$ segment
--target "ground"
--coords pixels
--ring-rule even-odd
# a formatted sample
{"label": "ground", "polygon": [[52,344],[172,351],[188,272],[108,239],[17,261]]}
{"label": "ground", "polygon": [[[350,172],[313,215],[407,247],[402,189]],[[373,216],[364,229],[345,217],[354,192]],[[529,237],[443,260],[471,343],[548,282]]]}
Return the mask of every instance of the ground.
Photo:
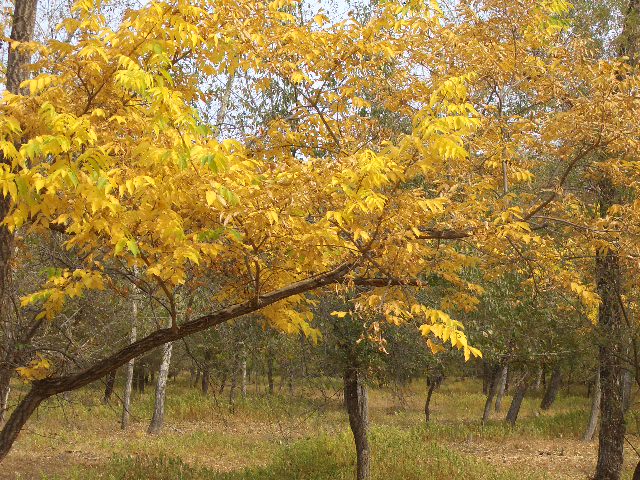
{"label": "ground", "polygon": [[[264,480],[273,479],[326,480],[354,478],[355,460],[345,412],[342,405],[339,384],[332,380],[318,379],[303,389],[298,387],[292,396],[283,390],[272,397],[250,385],[247,400],[238,400],[231,406],[226,395],[205,397],[196,389],[188,387],[186,378],[179,378],[169,386],[166,422],[161,434],[150,436],[146,432],[153,401],[153,389],[134,397],[131,427],[125,431],[119,429],[120,406],[116,397],[110,405],[102,405],[99,384],[42,405],[0,468],[0,479],[163,479]],[[564,391],[548,412],[539,411],[539,394],[525,400],[516,429],[509,428],[503,421],[505,412],[495,413],[487,426],[481,427],[479,421],[484,401],[477,381],[449,378],[433,396],[431,424],[424,426],[423,409],[425,386],[417,383],[405,389],[402,399],[389,388],[372,388],[370,392],[373,479],[486,479],[499,480],[588,479],[595,465],[596,443],[584,443],[580,438],[586,425],[589,400],[583,391]],[[628,447],[624,478],[629,480],[637,455]],[[507,409],[511,397],[506,397],[503,409]],[[633,426],[635,417],[632,413],[628,422]]]}

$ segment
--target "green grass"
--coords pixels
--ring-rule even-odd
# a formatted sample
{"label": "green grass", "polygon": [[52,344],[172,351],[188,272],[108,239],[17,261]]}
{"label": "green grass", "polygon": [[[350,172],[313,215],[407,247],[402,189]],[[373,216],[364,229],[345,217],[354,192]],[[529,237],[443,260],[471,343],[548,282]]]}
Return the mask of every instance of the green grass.
{"label": "green grass", "polygon": [[[131,427],[124,432],[119,429],[120,405],[102,406],[100,386],[72,393],[67,402],[57,399],[42,406],[3,465],[3,469],[14,474],[11,478],[75,479],[100,480],[104,479],[321,480],[354,478],[355,454],[338,385],[323,384],[326,388],[297,388],[295,397],[285,392],[271,396],[249,390],[249,397],[230,406],[227,396],[205,397],[181,379],[170,384],[167,398],[165,425],[160,435],[147,435],[146,430],[153,406],[153,389],[134,396]],[[487,425],[481,426],[479,421],[485,399],[478,381],[448,379],[432,400],[432,422],[425,427],[423,417],[424,383],[417,383],[409,389],[402,409],[389,389],[370,389],[372,471],[374,480],[419,479],[424,480],[455,479],[526,480],[587,478],[595,462],[595,446],[580,441],[587,419],[589,400],[585,395],[561,395],[546,413],[539,410],[539,398],[533,395],[525,400],[516,427],[512,428],[503,421],[511,397],[505,397],[503,413],[493,415]]]}
{"label": "green grass", "polygon": [[[350,480],[354,477],[355,463],[350,435],[346,432],[334,437],[321,436],[296,442],[281,449],[270,464],[266,466],[225,473],[221,473],[205,468],[189,466],[178,457],[158,457],[146,456],[114,457],[102,472],[77,470],[64,478],[93,480],[98,479],[200,480]],[[435,479],[534,480],[546,478],[542,476],[525,476],[499,468],[458,453],[437,443],[428,429],[420,428],[408,431],[395,428],[372,428],[370,439],[373,459],[372,466],[372,480],[395,479],[414,480]],[[49,477],[55,479],[64,477]]]}

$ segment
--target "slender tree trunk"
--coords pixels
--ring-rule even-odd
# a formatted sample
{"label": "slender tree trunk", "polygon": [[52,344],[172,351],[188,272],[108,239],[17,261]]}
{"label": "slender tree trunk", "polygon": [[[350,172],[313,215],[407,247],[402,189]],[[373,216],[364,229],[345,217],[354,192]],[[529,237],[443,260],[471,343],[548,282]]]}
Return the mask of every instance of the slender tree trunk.
{"label": "slender tree trunk", "polygon": [[[125,381],[125,387],[123,397],[123,408],[121,420],[121,428],[124,429],[128,428],[130,417],[130,411],[132,387],[134,374],[135,362],[135,358],[131,358],[127,365]],[[132,323],[130,335],[130,344],[135,343],[137,336],[137,324],[138,310],[137,301],[134,299],[132,306]]]}
{"label": "slender tree trunk", "polygon": [[444,377],[441,375],[435,375],[437,376],[432,376],[428,378],[428,389],[427,396],[425,402],[424,408],[425,418],[425,422],[429,424],[430,418],[430,405],[432,398],[433,393],[440,385]]}
{"label": "slender tree trunk", "polygon": [[560,365],[556,364],[551,374],[551,377],[540,405],[541,410],[548,410],[554,402],[560,389],[562,381],[562,375]]}
{"label": "slender tree trunk", "polygon": [[117,370],[115,369],[109,373],[106,378],[104,395],[102,402],[104,404],[109,404],[114,388]]}
{"label": "slender tree trunk", "polygon": [[219,392],[218,392],[220,395],[223,394],[226,385],[226,381],[228,376],[228,372],[226,368],[223,368],[223,370],[221,374]]}
{"label": "slender tree trunk", "polygon": [[234,404],[235,401],[236,389],[239,371],[237,358],[234,358],[233,363],[230,389],[229,394],[229,398],[230,404]]}
{"label": "slender tree trunk", "polygon": [[141,361],[139,363],[138,361],[137,376],[137,382],[138,390],[140,394],[144,394],[146,381],[145,380],[146,365]]}
{"label": "slender tree trunk", "polygon": [[240,364],[241,372],[241,395],[243,399],[246,399],[247,393],[247,363],[246,352],[243,344],[241,355],[242,355]]}
{"label": "slender tree trunk", "polygon": [[294,395],[294,370],[292,362],[289,362],[288,366],[287,377],[287,381],[289,393],[290,397]]}
{"label": "slender tree trunk", "polygon": [[591,409],[589,422],[583,438],[584,442],[590,442],[593,440],[600,414],[601,394],[601,389],[600,372],[599,369],[596,373],[592,396]]}
{"label": "slender tree trunk", "polygon": [[483,382],[482,389],[482,394],[487,395],[489,391],[490,379],[490,369],[491,371],[489,364],[485,361],[483,361],[482,366],[483,366],[482,377]]}
{"label": "slender tree trunk", "polygon": [[368,480],[370,477],[370,451],[367,434],[368,430],[368,399],[366,387],[357,368],[353,366],[348,366],[345,371],[344,376],[344,393],[345,403],[349,418],[350,427],[353,434],[356,448],[357,458],[357,480]]}
{"label": "slender tree trunk", "polygon": [[267,366],[268,388],[268,393],[273,396],[274,390],[274,364],[273,355],[270,351],[267,356]]}
{"label": "slender tree trunk", "polygon": [[495,404],[495,411],[499,413],[501,410],[503,398],[505,394],[507,382],[508,370],[508,365],[504,365],[501,370],[499,376],[499,382],[498,387]]}
{"label": "slender tree trunk", "polygon": [[544,373],[544,371],[542,367],[540,367],[537,375],[535,387],[536,391],[538,391],[541,389]]}
{"label": "slender tree trunk", "polygon": [[[209,388],[210,384],[210,369],[211,365],[212,353],[211,349],[207,348],[204,353],[204,360],[202,368],[202,380],[201,387],[203,395],[208,395]],[[225,388],[223,384],[221,388]]]}
{"label": "slender tree trunk", "polygon": [[166,394],[166,387],[172,353],[172,341],[164,346],[163,351],[162,362],[159,369],[156,386],[154,410],[152,419],[148,429],[148,433],[153,434],[158,434],[162,427],[164,419],[164,409]]}
{"label": "slender tree trunk", "polygon": [[520,409],[529,387],[531,381],[530,374],[526,372],[517,387],[511,402],[508,412],[506,416],[506,420],[511,426],[515,426]]}
{"label": "slender tree trunk", "polygon": [[497,392],[499,380],[499,375],[500,369],[499,365],[489,366],[489,376],[487,392],[487,398],[484,409],[482,419],[482,425],[485,425],[489,419],[493,400]]}

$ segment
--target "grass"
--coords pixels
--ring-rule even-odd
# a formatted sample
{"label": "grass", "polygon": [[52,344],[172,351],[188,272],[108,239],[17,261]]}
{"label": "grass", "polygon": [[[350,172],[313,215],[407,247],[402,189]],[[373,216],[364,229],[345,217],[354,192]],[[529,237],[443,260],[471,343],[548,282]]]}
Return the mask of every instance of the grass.
{"label": "grass", "polygon": [[[104,479],[321,480],[354,478],[355,464],[353,445],[337,384],[323,389],[299,389],[294,397],[251,392],[247,399],[230,406],[227,398],[206,398],[180,380],[170,385],[167,401],[165,427],[160,435],[146,435],[146,428],[153,404],[153,390],[134,398],[131,427],[124,432],[119,429],[119,406],[101,405],[99,386],[71,394],[67,400],[58,399],[45,404],[20,438],[0,470],[0,478],[45,479]],[[584,395],[562,395],[548,412],[538,411],[539,397],[525,399],[516,428],[510,428],[497,413],[484,428],[478,421],[485,401],[478,382],[449,379],[433,397],[432,422],[426,427],[422,417],[424,386],[416,384],[410,390],[402,409],[388,389],[374,389],[370,392],[372,469],[373,479],[454,479],[523,480],[588,478],[595,461],[595,445],[579,441],[587,420],[589,401]],[[504,403],[506,411],[510,397]]]}

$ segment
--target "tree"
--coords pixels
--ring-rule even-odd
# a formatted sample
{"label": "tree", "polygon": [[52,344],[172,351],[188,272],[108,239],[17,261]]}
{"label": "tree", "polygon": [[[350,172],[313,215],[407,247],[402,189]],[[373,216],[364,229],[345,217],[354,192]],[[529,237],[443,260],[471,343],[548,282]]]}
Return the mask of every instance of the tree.
{"label": "tree", "polygon": [[[74,41],[42,44],[32,79],[23,83],[29,95],[4,95],[0,148],[11,162],[1,181],[12,202],[3,224],[45,238],[53,232],[62,236],[65,248],[78,253],[79,264],[55,272],[37,291],[24,296],[23,305],[41,308],[41,317],[53,322],[71,301],[89,291],[105,289],[116,298],[125,297],[124,285],[136,289],[172,320],[171,328],[158,328],[122,348],[103,346],[99,360],[77,369],[56,356],[35,360],[20,371],[33,385],[0,434],[0,457],[4,457],[30,415],[45,398],[91,383],[149,350],[258,311],[268,323],[284,331],[313,335],[308,293],[335,284],[344,292],[357,292],[354,310],[396,324],[415,324],[435,353],[448,342],[468,359],[481,353],[469,344],[461,323],[449,315],[476,307],[485,282],[511,271],[534,292],[562,291],[589,314],[599,299],[577,261],[565,257],[592,244],[564,238],[561,224],[585,218],[586,203],[563,192],[566,181],[603,144],[613,157],[633,147],[639,110],[633,93],[635,74],[620,78],[611,72],[626,66],[616,59],[596,62],[582,42],[565,41],[567,5],[563,2],[459,2],[452,15],[424,2],[379,2],[365,22],[331,22],[322,14],[302,22],[290,13],[295,2],[228,2],[221,0],[174,1],[153,3],[142,15],[132,11],[112,28],[90,3],[81,0],[61,26],[74,35]],[[252,130],[244,125],[238,138],[221,138],[197,107],[213,98],[204,83],[237,75],[259,99],[276,86],[290,92],[293,105]],[[176,289],[180,288],[207,298],[188,321],[177,319]],[[440,298],[425,298],[424,291],[436,287],[444,292]],[[588,218],[589,233],[602,227]],[[389,124],[401,118],[406,129]]]}

